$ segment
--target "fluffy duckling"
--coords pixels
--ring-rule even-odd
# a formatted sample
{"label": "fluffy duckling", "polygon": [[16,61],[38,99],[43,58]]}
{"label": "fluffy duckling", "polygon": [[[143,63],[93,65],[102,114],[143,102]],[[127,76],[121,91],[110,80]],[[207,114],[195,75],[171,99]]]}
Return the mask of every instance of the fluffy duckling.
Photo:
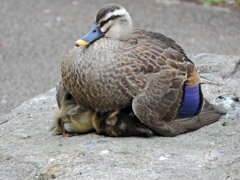
{"label": "fluffy duckling", "polygon": [[127,107],[129,108],[122,109],[119,111],[109,112],[102,115],[97,115],[97,113],[95,113],[92,121],[93,125],[96,130],[98,134],[103,134],[108,136],[117,137],[126,137],[133,136],[150,137],[154,135],[155,135],[154,131],[145,125],[141,123],[139,119],[135,116],[131,107]]}
{"label": "fluffy duckling", "polygon": [[56,97],[59,109],[59,110],[55,118],[54,125],[54,132],[58,133],[62,133],[64,137],[70,136],[74,134],[74,133],[79,134],[90,132],[94,130],[91,120],[92,120],[94,113],[92,110],[83,108],[78,105],[72,97],[63,86],[61,81],[57,87],[57,93]]}
{"label": "fluffy duckling", "polygon": [[121,110],[122,111],[108,112],[103,114],[97,113],[89,109],[85,109],[79,106],[76,102],[63,86],[61,81],[57,87],[57,93],[56,97],[59,108],[59,110],[56,116],[54,124],[54,131],[57,133],[62,133],[64,137],[68,137],[77,134],[87,133],[95,130],[99,134],[103,134],[109,136],[150,136],[154,135],[154,132],[139,121],[132,111],[131,107],[126,108]]}

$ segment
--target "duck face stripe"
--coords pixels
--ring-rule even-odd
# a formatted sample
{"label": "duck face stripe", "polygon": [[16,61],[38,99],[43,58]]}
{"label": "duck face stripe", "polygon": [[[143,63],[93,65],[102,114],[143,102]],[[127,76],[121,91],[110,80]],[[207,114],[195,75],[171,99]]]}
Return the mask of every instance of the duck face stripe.
{"label": "duck face stripe", "polygon": [[101,29],[101,27],[102,27],[111,20],[114,20],[118,18],[122,17],[122,15],[114,15],[116,16],[111,16],[109,19],[101,21],[99,25]]}

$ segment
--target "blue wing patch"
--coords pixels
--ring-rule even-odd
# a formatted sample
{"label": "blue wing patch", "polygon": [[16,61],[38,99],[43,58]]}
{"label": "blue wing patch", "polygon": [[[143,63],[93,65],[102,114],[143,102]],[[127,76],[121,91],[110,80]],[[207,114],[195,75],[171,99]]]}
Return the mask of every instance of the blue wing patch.
{"label": "blue wing patch", "polygon": [[182,118],[191,117],[197,115],[200,111],[203,103],[203,98],[201,90],[201,87],[199,83],[198,85],[191,87],[184,87],[184,94],[183,101],[182,105],[178,114],[178,117]]}

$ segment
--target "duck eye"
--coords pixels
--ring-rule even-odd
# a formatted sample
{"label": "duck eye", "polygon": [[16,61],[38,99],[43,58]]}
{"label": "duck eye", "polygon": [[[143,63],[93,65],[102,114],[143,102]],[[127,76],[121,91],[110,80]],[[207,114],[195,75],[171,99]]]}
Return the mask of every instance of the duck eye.
{"label": "duck eye", "polygon": [[95,33],[97,31],[95,30],[92,32]]}

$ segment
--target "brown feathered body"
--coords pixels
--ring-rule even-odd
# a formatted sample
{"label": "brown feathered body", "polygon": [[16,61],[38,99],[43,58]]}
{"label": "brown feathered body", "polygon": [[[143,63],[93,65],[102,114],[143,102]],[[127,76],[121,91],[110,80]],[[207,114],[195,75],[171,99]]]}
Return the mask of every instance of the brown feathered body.
{"label": "brown feathered body", "polygon": [[[224,110],[219,110],[215,112],[216,116],[210,120],[206,114],[200,118],[195,117],[182,119],[178,121],[177,115],[182,104],[184,87],[196,86],[199,82],[199,77],[195,65],[188,58],[180,46],[176,44],[173,40],[161,34],[140,30],[135,30],[129,39],[124,41],[107,38],[102,38],[88,46],[80,47],[74,47],[65,57],[62,63],[62,78],[63,84],[80,106],[101,113],[122,109],[131,106],[135,115],[139,118],[141,122],[149,127],[159,134],[167,136],[173,136],[202,126],[216,121],[224,112]],[[202,107],[205,112],[207,107],[206,105]]]}
{"label": "brown feathered body", "polygon": [[[167,81],[169,78],[172,84],[172,78],[176,78],[181,85],[183,85],[188,75],[195,70],[193,63],[188,60],[180,47],[173,41],[160,34],[152,33],[141,30],[134,32],[129,41],[121,41],[108,38],[103,38],[86,47],[74,47],[64,59],[62,65],[62,76],[63,84],[72,95],[77,102],[87,108],[91,108],[97,111],[104,112],[121,108],[131,105],[133,98],[142,93],[149,84],[149,80],[158,73],[164,72],[165,76],[163,80]],[[196,85],[199,81],[198,76],[196,76]],[[180,86],[176,89],[181,90]]]}

